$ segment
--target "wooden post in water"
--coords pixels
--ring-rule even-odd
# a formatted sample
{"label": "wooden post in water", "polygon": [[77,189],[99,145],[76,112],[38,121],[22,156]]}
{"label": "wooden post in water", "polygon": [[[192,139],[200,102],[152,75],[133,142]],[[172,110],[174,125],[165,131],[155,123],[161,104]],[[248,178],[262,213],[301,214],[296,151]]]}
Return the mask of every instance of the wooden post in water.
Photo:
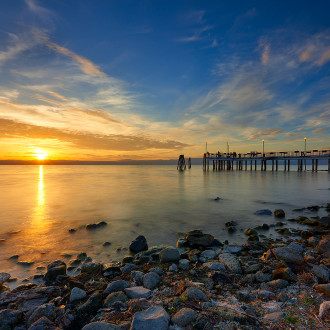
{"label": "wooden post in water", "polygon": [[274,171],[274,159],[272,159],[272,171]]}
{"label": "wooden post in water", "polygon": [[257,161],[255,159],[255,172],[257,169]]}
{"label": "wooden post in water", "polygon": [[284,160],[284,171],[286,171],[286,160]]}
{"label": "wooden post in water", "polygon": [[314,159],[312,159],[312,170],[314,173]]}
{"label": "wooden post in water", "polygon": [[288,160],[288,171],[290,171],[290,160]]}
{"label": "wooden post in water", "polygon": [[278,171],[278,160],[276,160],[276,171]]}
{"label": "wooden post in water", "polygon": [[316,167],[315,171],[318,171],[318,159],[316,159]]}

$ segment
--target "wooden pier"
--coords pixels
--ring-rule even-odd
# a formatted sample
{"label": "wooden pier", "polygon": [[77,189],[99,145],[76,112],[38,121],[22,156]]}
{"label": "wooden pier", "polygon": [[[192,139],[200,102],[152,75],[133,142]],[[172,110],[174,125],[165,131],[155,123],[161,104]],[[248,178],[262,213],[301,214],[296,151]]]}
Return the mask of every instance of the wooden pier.
{"label": "wooden pier", "polygon": [[319,160],[328,160],[328,172],[330,172],[330,149],[325,150],[298,151],[288,152],[271,152],[263,154],[259,152],[252,152],[244,154],[236,153],[235,152],[227,154],[228,153],[204,153],[203,162],[203,171],[209,171],[211,165],[213,171],[232,170],[236,167],[236,170],[252,170],[256,171],[259,167],[261,171],[266,171],[268,165],[271,166],[271,171],[278,171],[279,161],[283,161],[284,171],[289,171],[294,162],[297,167],[297,171],[307,171],[307,161],[311,166],[311,171],[318,171]]}

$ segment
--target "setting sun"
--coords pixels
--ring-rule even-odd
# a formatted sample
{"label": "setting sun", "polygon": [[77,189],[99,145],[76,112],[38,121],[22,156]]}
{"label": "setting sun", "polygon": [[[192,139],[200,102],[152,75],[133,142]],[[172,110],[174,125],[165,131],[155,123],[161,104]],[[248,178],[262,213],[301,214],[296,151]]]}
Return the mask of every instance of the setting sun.
{"label": "setting sun", "polygon": [[37,150],[35,150],[34,153],[35,158],[39,159],[37,160],[42,160],[46,159],[48,154],[47,153],[46,151],[39,149]]}

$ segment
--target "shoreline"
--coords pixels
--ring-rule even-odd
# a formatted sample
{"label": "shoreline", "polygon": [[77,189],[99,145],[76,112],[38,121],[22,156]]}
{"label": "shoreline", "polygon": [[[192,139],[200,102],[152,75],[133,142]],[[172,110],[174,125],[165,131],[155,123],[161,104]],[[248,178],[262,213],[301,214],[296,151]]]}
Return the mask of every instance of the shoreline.
{"label": "shoreline", "polygon": [[[232,245],[228,242],[221,243],[209,233],[193,230],[178,239],[176,248],[161,246],[148,248],[145,236],[138,236],[130,245],[131,254],[120,261],[107,263],[96,263],[85,253],[81,253],[72,261],[56,260],[43,269],[44,274],[36,274],[12,291],[5,285],[12,280],[9,274],[0,273],[0,323],[17,330],[37,329],[38,325],[50,329],[164,329],[262,329],[308,328],[325,329],[330,326],[330,285],[329,281],[330,251],[330,216],[316,219],[299,216],[295,219],[285,219],[284,210],[275,210],[274,215],[279,221],[272,224],[284,239],[268,237],[267,232],[270,226],[266,224],[253,228],[246,228],[247,241],[241,245]],[[303,224],[307,229],[290,229],[290,221]],[[236,224],[232,221],[225,224],[228,232],[234,232]],[[288,226],[279,225],[282,219],[288,221]],[[329,202],[325,207],[328,213],[330,209]],[[320,206],[310,206],[316,209]]]}

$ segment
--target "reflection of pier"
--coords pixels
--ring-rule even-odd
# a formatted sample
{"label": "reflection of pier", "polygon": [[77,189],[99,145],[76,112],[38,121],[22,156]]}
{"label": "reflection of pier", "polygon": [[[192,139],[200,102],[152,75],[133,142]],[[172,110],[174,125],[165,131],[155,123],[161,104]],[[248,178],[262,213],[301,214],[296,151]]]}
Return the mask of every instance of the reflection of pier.
{"label": "reflection of pier", "polygon": [[205,153],[203,159],[203,171],[209,170],[211,164],[214,171],[229,170],[233,170],[236,165],[236,170],[257,170],[259,164],[260,166],[260,170],[265,171],[267,170],[267,164],[271,164],[271,171],[278,171],[279,161],[283,161],[284,171],[289,171],[293,161],[297,164],[297,170],[300,171],[306,170],[307,164],[307,160],[312,166],[312,171],[318,171],[319,160],[326,159],[328,160],[328,171],[330,171],[330,150],[314,150],[310,151],[277,152],[262,153],[258,152],[252,152],[244,154],[232,152],[234,153]]}

